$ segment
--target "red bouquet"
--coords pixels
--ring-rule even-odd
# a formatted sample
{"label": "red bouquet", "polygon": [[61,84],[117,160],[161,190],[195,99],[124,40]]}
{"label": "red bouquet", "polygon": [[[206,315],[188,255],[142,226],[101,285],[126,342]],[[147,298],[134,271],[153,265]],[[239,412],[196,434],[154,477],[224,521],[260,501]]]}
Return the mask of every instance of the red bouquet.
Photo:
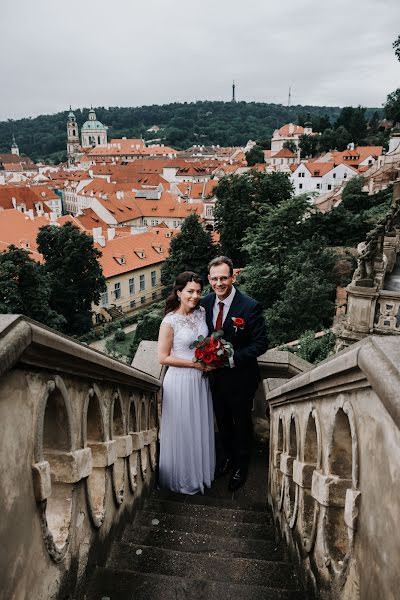
{"label": "red bouquet", "polygon": [[204,366],[209,365],[216,367],[221,367],[228,363],[229,357],[233,356],[233,348],[231,343],[226,341],[222,337],[223,333],[222,331],[212,332],[211,336],[206,337],[201,336],[191,345],[195,349],[192,361],[197,362]]}

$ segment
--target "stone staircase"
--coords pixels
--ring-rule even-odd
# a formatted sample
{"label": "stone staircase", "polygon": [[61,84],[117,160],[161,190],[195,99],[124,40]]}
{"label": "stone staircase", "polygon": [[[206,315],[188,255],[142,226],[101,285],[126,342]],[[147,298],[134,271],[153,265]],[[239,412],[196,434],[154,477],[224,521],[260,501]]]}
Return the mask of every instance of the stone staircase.
{"label": "stone staircase", "polygon": [[87,589],[85,600],[216,600],[222,598],[240,600],[303,600],[307,597],[300,586],[283,544],[278,540],[266,502],[266,460],[265,451],[257,452],[260,465],[253,464],[246,486],[234,494],[227,491],[227,478],[218,480],[205,495],[185,496],[156,490],[138,513],[134,522],[128,525],[120,542],[115,543],[105,567],[97,567]]}

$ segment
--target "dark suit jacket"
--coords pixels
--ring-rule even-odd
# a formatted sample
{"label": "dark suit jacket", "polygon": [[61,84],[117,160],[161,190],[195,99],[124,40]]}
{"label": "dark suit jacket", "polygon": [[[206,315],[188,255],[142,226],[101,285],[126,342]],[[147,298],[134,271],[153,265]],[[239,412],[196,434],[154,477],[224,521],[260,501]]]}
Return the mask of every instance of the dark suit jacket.
{"label": "dark suit jacket", "polygon": [[[263,317],[261,305],[253,299],[241,292],[237,289],[228,312],[223,323],[224,339],[232,343],[234,350],[234,368],[225,367],[214,372],[215,378],[222,377],[226,380],[226,384],[230,389],[237,388],[247,393],[251,390],[254,394],[260,379],[257,357],[264,353],[267,349],[267,335],[265,321]],[[210,293],[201,300],[201,304],[205,309],[209,335],[214,331],[213,318],[213,309],[216,297],[215,293]],[[235,330],[232,317],[242,317],[245,322],[244,328]]]}

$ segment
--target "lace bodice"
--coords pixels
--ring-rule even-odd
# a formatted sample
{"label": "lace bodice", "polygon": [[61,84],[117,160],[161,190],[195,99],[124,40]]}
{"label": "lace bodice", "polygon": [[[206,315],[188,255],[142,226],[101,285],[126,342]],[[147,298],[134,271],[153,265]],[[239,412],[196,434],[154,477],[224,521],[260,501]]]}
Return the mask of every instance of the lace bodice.
{"label": "lace bodice", "polygon": [[172,350],[173,356],[191,360],[194,354],[194,349],[189,346],[197,339],[199,335],[207,336],[208,332],[205,316],[205,309],[200,307],[187,316],[174,313],[170,313],[164,317],[162,324],[167,324],[173,328],[174,334]]}

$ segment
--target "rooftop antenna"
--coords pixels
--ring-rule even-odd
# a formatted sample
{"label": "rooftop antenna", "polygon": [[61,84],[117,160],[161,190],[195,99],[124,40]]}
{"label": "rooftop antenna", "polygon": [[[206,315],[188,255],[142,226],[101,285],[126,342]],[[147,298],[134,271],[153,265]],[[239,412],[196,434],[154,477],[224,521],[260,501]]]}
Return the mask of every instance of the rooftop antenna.
{"label": "rooftop antenna", "polygon": [[236,84],[235,86],[235,82],[233,79],[232,90],[232,102],[235,103],[236,101],[235,94]]}
{"label": "rooftop antenna", "polygon": [[288,97],[288,106],[290,109],[291,105],[291,86],[289,86]]}

